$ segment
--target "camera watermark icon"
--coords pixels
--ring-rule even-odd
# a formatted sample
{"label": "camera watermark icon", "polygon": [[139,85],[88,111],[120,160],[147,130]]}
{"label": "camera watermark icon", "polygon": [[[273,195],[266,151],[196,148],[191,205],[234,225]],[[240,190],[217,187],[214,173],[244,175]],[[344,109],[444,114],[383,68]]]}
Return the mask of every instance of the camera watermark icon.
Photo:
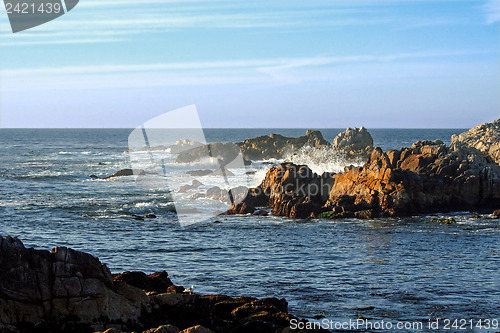
{"label": "camera watermark icon", "polygon": [[129,148],[128,152],[137,185],[147,190],[166,190],[166,200],[172,200],[179,223],[183,226],[204,221],[226,211],[233,205],[240,203],[245,197],[248,191],[244,159],[238,146],[231,143],[222,143],[208,144],[195,105],[191,105],[165,113],[146,122],[131,132],[128,140]]}
{"label": "camera watermark icon", "polygon": [[38,26],[53,20],[63,15],[73,9],[78,4],[79,0],[52,0],[4,0],[4,3],[13,33],[19,32],[25,30]]}

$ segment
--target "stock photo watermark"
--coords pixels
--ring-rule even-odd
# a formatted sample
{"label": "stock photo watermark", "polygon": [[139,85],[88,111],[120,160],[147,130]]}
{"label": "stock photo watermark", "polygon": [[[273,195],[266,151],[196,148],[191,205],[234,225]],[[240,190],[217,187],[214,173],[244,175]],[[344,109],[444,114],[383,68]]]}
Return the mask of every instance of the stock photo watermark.
{"label": "stock photo watermark", "polygon": [[[190,105],[161,115],[150,120],[135,129],[129,136],[129,155],[137,186],[141,187],[147,190],[165,190],[171,197],[179,223],[183,226],[204,221],[226,211],[232,206],[241,202],[245,197],[248,191],[245,174],[245,163],[239,147],[234,144],[208,144],[195,105]],[[218,200],[207,199],[203,201],[207,196]]]}
{"label": "stock photo watermark", "polygon": [[5,7],[13,33],[24,31],[49,22],[61,16],[75,8],[79,1],[80,0],[64,0],[64,2],[60,0],[4,0]]}
{"label": "stock photo watermark", "polygon": [[456,331],[487,330],[496,330],[500,328],[500,324],[498,319],[451,319],[437,318],[424,321],[395,321],[360,319],[340,321],[325,319],[318,322],[309,322],[293,319],[290,322],[290,328],[294,330],[311,330],[320,329],[340,331],[358,331],[362,332],[371,331],[393,331],[397,332],[402,331]]}

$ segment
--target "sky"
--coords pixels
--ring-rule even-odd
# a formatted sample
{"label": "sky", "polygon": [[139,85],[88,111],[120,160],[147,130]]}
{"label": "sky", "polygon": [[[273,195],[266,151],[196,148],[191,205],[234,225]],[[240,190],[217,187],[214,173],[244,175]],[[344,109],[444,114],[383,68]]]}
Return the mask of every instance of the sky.
{"label": "sky", "polygon": [[13,34],[5,10],[0,7],[0,79],[1,127],[136,127],[156,116],[187,105],[196,104],[203,127],[339,128],[364,126],[370,128],[468,128],[500,117],[500,0],[428,0],[258,0],[252,1],[206,0],[81,0],[74,9],[53,21],[29,30]]}

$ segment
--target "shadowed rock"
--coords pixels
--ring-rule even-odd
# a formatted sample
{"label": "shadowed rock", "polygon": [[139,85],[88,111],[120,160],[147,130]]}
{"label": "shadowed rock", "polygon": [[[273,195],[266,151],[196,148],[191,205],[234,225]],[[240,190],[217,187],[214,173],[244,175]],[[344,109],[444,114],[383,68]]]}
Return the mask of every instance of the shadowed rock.
{"label": "shadowed rock", "polygon": [[257,207],[267,206],[272,208],[273,214],[281,216],[286,216],[294,218],[303,218],[308,217],[313,213],[320,210],[328,198],[333,180],[330,174],[326,173],[320,176],[315,173],[305,165],[297,165],[290,163],[284,163],[270,169],[262,183],[257,188],[249,190],[247,197],[240,203],[228,210],[228,214],[241,214],[254,213]]}
{"label": "shadowed rock", "polygon": [[187,291],[182,286],[173,286],[166,272],[158,272],[150,275],[140,272],[127,272],[117,275],[113,279],[109,269],[96,258],[89,254],[58,246],[50,252],[41,250],[27,249],[19,239],[10,237],[0,237],[0,332],[88,332],[105,331],[109,333],[116,332],[186,332],[271,332],[284,330],[289,325],[288,320],[296,317],[287,313],[287,303],[284,299],[268,298],[259,300],[251,297],[234,298],[222,295],[201,296]]}
{"label": "shadowed rock", "polygon": [[254,160],[280,159],[300,149],[305,146],[318,147],[330,146],[329,142],[325,140],[320,131],[307,130],[306,135],[296,138],[291,138],[276,134],[272,134],[268,136],[263,136],[251,139],[248,139],[238,144],[245,159]]}
{"label": "shadowed rock", "polygon": [[123,169],[109,176],[101,178],[102,179],[108,179],[116,177],[128,176],[137,175],[145,175],[146,173],[144,170],[140,169]]}

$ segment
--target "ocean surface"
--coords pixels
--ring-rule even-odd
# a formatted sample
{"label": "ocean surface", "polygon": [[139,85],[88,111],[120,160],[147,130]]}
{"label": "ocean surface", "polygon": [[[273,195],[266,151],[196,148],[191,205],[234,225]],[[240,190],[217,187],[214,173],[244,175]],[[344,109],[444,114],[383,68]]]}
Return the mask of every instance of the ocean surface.
{"label": "ocean surface", "polygon": [[[297,220],[271,216],[214,216],[204,222],[181,226],[172,212],[174,207],[167,188],[145,188],[137,185],[134,175],[106,180],[93,180],[89,175],[108,176],[131,165],[126,150],[131,129],[0,129],[0,234],[17,236],[29,247],[48,249],[55,246],[66,246],[96,255],[114,272],[129,270],[155,271],[166,270],[175,284],[195,287],[195,292],[287,298],[293,315],[319,321],[323,318],[341,322],[363,318],[396,322],[444,319],[500,319],[500,221],[486,218],[472,219],[469,212],[447,213],[459,222],[454,225],[443,225],[430,222],[431,216],[366,220],[348,219],[332,221],[315,219]],[[375,145],[387,150],[403,147],[424,139],[450,141],[451,135],[461,133],[465,129],[372,129]],[[305,129],[206,129],[205,133],[209,142],[237,142],[247,138],[274,133],[295,137],[305,134]],[[309,152],[292,157],[298,162],[311,162],[314,172],[340,171],[347,163],[325,151]],[[235,183],[241,179],[249,185],[258,185],[273,162],[258,163],[234,175]],[[329,142],[344,129],[320,129]],[[131,214],[143,214],[156,213],[157,219],[135,220]],[[194,206],[207,204],[206,200],[192,200]],[[469,329],[464,331],[500,331]]]}

